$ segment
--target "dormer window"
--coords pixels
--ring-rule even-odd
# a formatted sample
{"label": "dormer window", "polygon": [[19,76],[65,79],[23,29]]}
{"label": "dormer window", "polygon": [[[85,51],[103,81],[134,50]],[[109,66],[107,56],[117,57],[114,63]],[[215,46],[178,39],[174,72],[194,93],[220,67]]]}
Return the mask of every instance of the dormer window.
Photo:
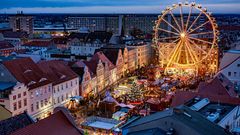
{"label": "dormer window", "polygon": [[32,81],[28,83],[28,86],[32,85],[36,83],[35,81]]}
{"label": "dormer window", "polygon": [[66,78],[66,75],[63,75],[59,78],[62,79]]}
{"label": "dormer window", "polygon": [[29,69],[24,72],[25,73],[27,73],[33,71]]}
{"label": "dormer window", "polygon": [[42,78],[38,81],[41,82],[48,80],[46,78]]}

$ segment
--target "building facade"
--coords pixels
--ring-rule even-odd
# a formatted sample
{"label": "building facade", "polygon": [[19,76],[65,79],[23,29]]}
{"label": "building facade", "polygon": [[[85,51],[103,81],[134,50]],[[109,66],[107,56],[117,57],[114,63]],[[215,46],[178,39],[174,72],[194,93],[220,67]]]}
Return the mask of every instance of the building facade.
{"label": "building facade", "polygon": [[[143,43],[145,44],[131,45],[127,45],[127,48],[131,50],[132,51],[131,54],[132,56],[135,50],[135,57],[132,57],[136,59],[135,60],[131,60],[131,68],[133,66],[133,62],[132,61],[133,61],[137,62],[134,64],[136,64],[136,68],[140,68],[145,66],[149,64],[150,61],[149,61],[151,57],[151,45],[149,44],[147,44]],[[134,51],[132,50],[130,49],[134,49]]]}
{"label": "building facade", "polygon": [[68,101],[70,97],[77,96],[79,95],[79,80],[77,75],[66,65],[62,62],[58,61],[43,61],[37,64],[33,62],[30,58],[22,58],[4,62],[0,66],[0,71],[1,75],[0,82],[0,104],[9,110],[13,114],[11,115],[16,115],[25,111],[35,119],[41,119],[49,116],[53,111],[54,107],[62,106]]}
{"label": "building facade", "polygon": [[22,12],[17,14],[13,16],[10,16],[9,18],[10,26],[13,30],[14,32],[17,31],[22,31],[26,32],[31,35],[33,34],[33,17],[28,15],[24,15]]}
{"label": "building facade", "polygon": [[94,54],[95,50],[100,48],[104,46],[106,44],[101,43],[100,41],[90,42],[83,42],[76,38],[73,39],[68,43],[71,49],[71,54],[86,56],[92,56]]}
{"label": "building facade", "polygon": [[240,51],[236,50],[231,50],[227,52],[226,52],[223,57],[220,63],[220,72],[226,76],[234,85],[235,86],[235,90],[239,91],[240,89]]}

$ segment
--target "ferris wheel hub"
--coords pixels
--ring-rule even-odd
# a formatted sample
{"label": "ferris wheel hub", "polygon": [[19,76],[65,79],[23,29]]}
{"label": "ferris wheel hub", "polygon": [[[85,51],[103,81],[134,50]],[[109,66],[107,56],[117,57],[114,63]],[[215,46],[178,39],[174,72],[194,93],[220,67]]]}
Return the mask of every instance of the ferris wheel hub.
{"label": "ferris wheel hub", "polygon": [[183,32],[180,34],[181,38],[185,38],[186,36],[186,34],[187,33]]}

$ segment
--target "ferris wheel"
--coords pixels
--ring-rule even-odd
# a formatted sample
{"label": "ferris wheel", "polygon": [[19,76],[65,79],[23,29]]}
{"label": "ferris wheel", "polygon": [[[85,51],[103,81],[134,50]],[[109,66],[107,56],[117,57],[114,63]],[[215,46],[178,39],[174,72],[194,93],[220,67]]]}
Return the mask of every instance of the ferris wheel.
{"label": "ferris wheel", "polygon": [[202,6],[194,2],[190,3],[186,2],[185,3],[173,4],[173,6],[169,7],[162,11],[162,15],[159,16],[154,27],[154,36],[153,43],[154,41],[154,46],[157,50],[157,54],[159,55],[160,63],[165,66],[166,69],[172,67],[197,67],[205,61],[210,60],[207,58],[211,57],[214,48],[217,48],[218,37],[219,33],[215,18],[212,17],[210,12],[208,12],[206,8],[202,8]]}

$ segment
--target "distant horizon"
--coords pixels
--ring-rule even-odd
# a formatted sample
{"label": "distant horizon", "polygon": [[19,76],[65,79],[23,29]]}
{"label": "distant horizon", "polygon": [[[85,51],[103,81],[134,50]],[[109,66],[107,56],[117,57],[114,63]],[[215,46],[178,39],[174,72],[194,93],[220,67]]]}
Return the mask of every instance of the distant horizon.
{"label": "distant horizon", "polygon": [[[39,13],[37,14],[46,13],[58,13],[63,14],[61,13],[84,14],[93,14],[97,13],[104,14],[130,14],[128,13],[137,14],[160,14],[162,10],[166,8],[167,6],[171,6],[172,4],[176,4],[180,1],[186,1],[184,0],[170,0],[172,1],[166,0],[130,0],[132,1],[126,0],[80,0],[1,0],[0,10],[0,14],[5,14],[3,13],[12,14],[17,13],[17,11],[22,11],[27,14],[32,14]],[[240,14],[240,0],[213,0],[209,1],[203,0],[197,0],[196,3],[198,4],[202,4],[202,7],[208,7],[209,11],[215,14]]]}
{"label": "distant horizon", "polygon": [[[135,15],[133,14],[140,15],[145,15],[143,14],[149,15],[147,14],[152,15],[158,15],[161,13],[59,13],[61,12],[57,13],[27,13],[23,12],[23,14],[29,15],[40,14],[67,14],[65,15],[71,14],[75,14],[90,15],[126,15],[131,14]],[[213,15],[240,15],[240,13],[213,13]],[[0,15],[16,15],[17,13],[17,12],[15,13],[0,13]]]}

